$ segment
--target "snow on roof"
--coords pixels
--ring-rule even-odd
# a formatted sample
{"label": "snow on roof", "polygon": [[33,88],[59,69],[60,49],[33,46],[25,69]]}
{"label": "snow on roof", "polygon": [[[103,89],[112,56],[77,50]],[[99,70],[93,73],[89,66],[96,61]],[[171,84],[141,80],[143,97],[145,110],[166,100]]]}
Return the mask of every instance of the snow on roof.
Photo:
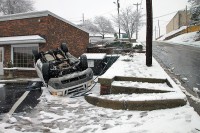
{"label": "snow on roof", "polygon": [[19,36],[5,37],[0,37],[0,45],[3,44],[3,45],[8,44],[15,44],[30,43],[46,43],[46,40],[40,36],[38,35],[31,35],[27,36]]}
{"label": "snow on roof", "polygon": [[51,12],[47,10],[43,11],[35,11],[37,12],[33,11],[34,12],[19,13],[15,14],[7,15],[0,16],[0,21],[6,21],[20,19],[30,18],[41,17],[50,15],[60,20],[73,26],[79,29],[88,33],[89,33],[88,31],[83,29],[69,21]]}
{"label": "snow on roof", "polygon": [[87,56],[87,59],[92,60],[93,59],[100,60],[105,58],[106,57],[106,53],[85,53],[83,54]]}

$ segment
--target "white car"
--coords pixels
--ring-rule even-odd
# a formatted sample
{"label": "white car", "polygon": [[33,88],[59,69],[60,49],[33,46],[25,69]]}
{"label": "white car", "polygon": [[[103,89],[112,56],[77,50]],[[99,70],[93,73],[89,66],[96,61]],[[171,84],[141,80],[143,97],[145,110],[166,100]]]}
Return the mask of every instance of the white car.
{"label": "white car", "polygon": [[81,55],[80,59],[78,59],[69,53],[66,44],[61,44],[60,48],[59,48],[55,50],[51,50],[44,52],[39,52],[36,50],[32,50],[35,60],[35,68],[39,77],[40,77],[46,87],[48,88],[52,95],[66,95],[79,92],[82,91],[87,91],[88,87],[93,84],[93,72],[91,68],[88,68],[87,58],[85,55]]}

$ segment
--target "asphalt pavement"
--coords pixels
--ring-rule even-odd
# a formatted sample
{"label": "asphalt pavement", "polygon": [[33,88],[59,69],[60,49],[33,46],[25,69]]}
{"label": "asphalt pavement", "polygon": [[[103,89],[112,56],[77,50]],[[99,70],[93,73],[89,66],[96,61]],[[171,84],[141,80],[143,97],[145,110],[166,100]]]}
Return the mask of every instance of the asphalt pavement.
{"label": "asphalt pavement", "polygon": [[178,45],[169,44],[169,43],[154,42],[153,45],[153,53],[155,57],[160,59],[165,66],[172,72],[176,75],[180,77],[181,81],[185,83],[192,91],[193,89],[194,88],[199,88],[200,90],[200,48],[190,46]]}
{"label": "asphalt pavement", "polygon": [[[200,48],[189,46],[181,45],[177,45],[164,42],[153,42],[153,55],[166,71],[170,76],[170,77],[175,78],[181,81],[182,86],[186,88],[187,92],[198,98],[199,96],[200,98],[200,93],[196,93],[192,90],[197,87],[200,91]],[[191,98],[187,96],[190,104],[194,107],[196,112],[200,115],[200,103],[194,102]]]}
{"label": "asphalt pavement", "polygon": [[[3,113],[7,113],[12,107],[19,98],[28,90],[27,87],[29,85],[25,84],[10,84],[8,85],[4,85],[4,86],[0,88],[0,114]],[[42,94],[41,90],[31,90],[30,92],[25,99],[15,111],[15,113],[18,112],[24,112],[30,111],[37,105],[39,101],[38,99],[41,95]]]}

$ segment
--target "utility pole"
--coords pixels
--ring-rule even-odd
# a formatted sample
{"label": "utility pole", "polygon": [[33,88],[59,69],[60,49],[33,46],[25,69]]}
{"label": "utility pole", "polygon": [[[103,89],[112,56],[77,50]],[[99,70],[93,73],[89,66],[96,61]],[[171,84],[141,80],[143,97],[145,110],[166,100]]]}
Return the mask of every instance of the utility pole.
{"label": "utility pole", "polygon": [[155,27],[155,41],[156,39],[156,25]]}
{"label": "utility pole", "polygon": [[[136,25],[136,41],[138,38],[138,22]],[[141,4],[138,3],[136,4],[132,4],[135,5],[137,8],[136,12],[137,10],[137,16],[138,14],[138,10],[139,12],[138,7],[138,6],[142,4],[140,3]]]}
{"label": "utility pole", "polygon": [[153,36],[152,31],[153,24],[152,9],[152,0],[146,0],[146,12],[147,16],[146,20],[147,18],[147,22],[146,26],[147,24],[146,33],[146,64],[148,67],[152,66],[152,34]]}
{"label": "utility pole", "polygon": [[84,26],[84,20],[85,22],[84,17],[84,12],[82,15],[82,20]]}
{"label": "utility pole", "polygon": [[121,35],[120,30],[120,18],[119,11],[120,5],[119,0],[117,0],[117,4],[116,2],[112,2],[117,5],[118,18],[118,22],[119,32],[119,40],[120,38],[120,33]]}
{"label": "utility pole", "polygon": [[187,4],[186,7],[186,28],[188,34],[188,22],[187,9]]}
{"label": "utility pole", "polygon": [[160,38],[160,28],[159,19],[158,21],[158,26],[159,34],[158,32]]}
{"label": "utility pole", "polygon": [[118,17],[119,29],[119,40],[120,38],[120,34],[121,36],[120,29],[120,22],[119,9],[120,7],[119,0],[117,0],[117,5]]}

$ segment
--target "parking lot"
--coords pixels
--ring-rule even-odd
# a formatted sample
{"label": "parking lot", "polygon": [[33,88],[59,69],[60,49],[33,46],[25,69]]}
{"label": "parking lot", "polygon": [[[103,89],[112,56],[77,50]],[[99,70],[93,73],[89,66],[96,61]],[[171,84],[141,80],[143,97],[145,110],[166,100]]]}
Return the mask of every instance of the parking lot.
{"label": "parking lot", "polygon": [[41,95],[41,90],[31,90],[31,91],[27,88],[28,84],[18,84],[12,83],[14,84],[0,84],[0,113],[5,113],[9,112],[9,111],[15,103],[26,91],[30,91],[30,92],[22,102],[17,108],[15,111],[16,112],[30,111],[32,108],[36,106],[39,101],[38,99]]}

